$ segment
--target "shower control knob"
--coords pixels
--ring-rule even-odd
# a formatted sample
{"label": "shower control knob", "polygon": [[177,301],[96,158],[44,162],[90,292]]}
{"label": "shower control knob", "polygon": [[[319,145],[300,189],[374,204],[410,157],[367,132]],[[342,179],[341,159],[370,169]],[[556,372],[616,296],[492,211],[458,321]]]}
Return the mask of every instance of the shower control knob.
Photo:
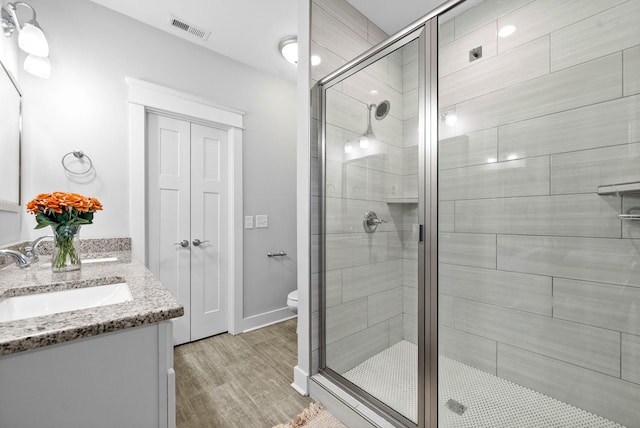
{"label": "shower control knob", "polygon": [[374,211],[370,211],[365,214],[363,221],[363,225],[366,233],[371,233],[375,232],[378,226],[383,223],[387,223],[387,221],[383,219],[378,219],[377,215]]}
{"label": "shower control knob", "polygon": [[175,245],[179,245],[184,248],[188,247],[189,245],[188,239],[187,241],[186,239],[179,242],[173,244]]}

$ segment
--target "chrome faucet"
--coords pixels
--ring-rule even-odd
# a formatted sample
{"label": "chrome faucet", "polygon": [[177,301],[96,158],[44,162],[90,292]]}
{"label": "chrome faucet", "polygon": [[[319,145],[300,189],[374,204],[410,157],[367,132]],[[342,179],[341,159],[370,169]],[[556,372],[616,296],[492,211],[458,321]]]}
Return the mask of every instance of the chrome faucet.
{"label": "chrome faucet", "polygon": [[31,259],[26,256],[18,251],[7,249],[0,249],[0,256],[9,257],[15,260],[17,266],[21,268],[25,268],[31,264]]}
{"label": "chrome faucet", "polygon": [[0,256],[9,257],[15,260],[16,265],[22,268],[29,266],[37,261],[38,257],[36,252],[38,247],[43,240],[48,239],[53,239],[54,237],[50,235],[46,235],[35,239],[31,242],[29,246],[25,247],[25,254],[15,250],[7,249],[0,249]]}
{"label": "chrome faucet", "polygon": [[34,263],[38,260],[38,256],[36,251],[41,242],[47,239],[51,239],[55,238],[51,235],[46,235],[37,238],[31,242],[29,246],[25,247],[25,256],[29,259],[30,263]]}

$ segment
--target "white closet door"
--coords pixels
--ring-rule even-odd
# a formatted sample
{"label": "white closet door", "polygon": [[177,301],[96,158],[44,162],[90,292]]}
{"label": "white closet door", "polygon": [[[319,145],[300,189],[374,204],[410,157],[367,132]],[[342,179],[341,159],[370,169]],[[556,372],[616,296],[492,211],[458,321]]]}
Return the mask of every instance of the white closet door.
{"label": "white closet door", "polygon": [[[191,137],[190,123],[149,113],[147,122],[148,148],[148,230],[149,243],[148,252],[148,267],[173,294],[184,307],[186,315],[174,320],[174,344],[190,342],[191,299],[190,256],[191,249],[190,236],[190,187]],[[187,245],[183,246],[178,243],[185,241]]]}
{"label": "white closet door", "polygon": [[227,267],[228,263],[228,192],[229,184],[227,131],[193,124],[191,128],[191,233],[192,240],[191,257],[191,341],[228,331],[227,303],[228,277]]}

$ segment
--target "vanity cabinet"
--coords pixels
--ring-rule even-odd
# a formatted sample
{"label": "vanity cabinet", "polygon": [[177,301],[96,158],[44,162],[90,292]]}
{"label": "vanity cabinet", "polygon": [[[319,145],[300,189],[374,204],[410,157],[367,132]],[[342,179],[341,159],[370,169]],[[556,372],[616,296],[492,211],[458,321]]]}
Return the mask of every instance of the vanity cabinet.
{"label": "vanity cabinet", "polygon": [[172,327],[170,320],[116,331],[0,356],[0,427],[23,428],[55,427],[74,428],[152,427],[175,428],[175,380],[173,366]]}

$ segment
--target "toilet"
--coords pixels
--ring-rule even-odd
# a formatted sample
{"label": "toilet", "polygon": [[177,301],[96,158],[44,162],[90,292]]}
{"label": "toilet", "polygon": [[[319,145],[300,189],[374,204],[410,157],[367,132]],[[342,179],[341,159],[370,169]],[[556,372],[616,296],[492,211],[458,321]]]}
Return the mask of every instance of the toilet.
{"label": "toilet", "polygon": [[288,294],[287,299],[287,305],[291,311],[292,311],[297,314],[298,310],[298,291],[297,289]]}

